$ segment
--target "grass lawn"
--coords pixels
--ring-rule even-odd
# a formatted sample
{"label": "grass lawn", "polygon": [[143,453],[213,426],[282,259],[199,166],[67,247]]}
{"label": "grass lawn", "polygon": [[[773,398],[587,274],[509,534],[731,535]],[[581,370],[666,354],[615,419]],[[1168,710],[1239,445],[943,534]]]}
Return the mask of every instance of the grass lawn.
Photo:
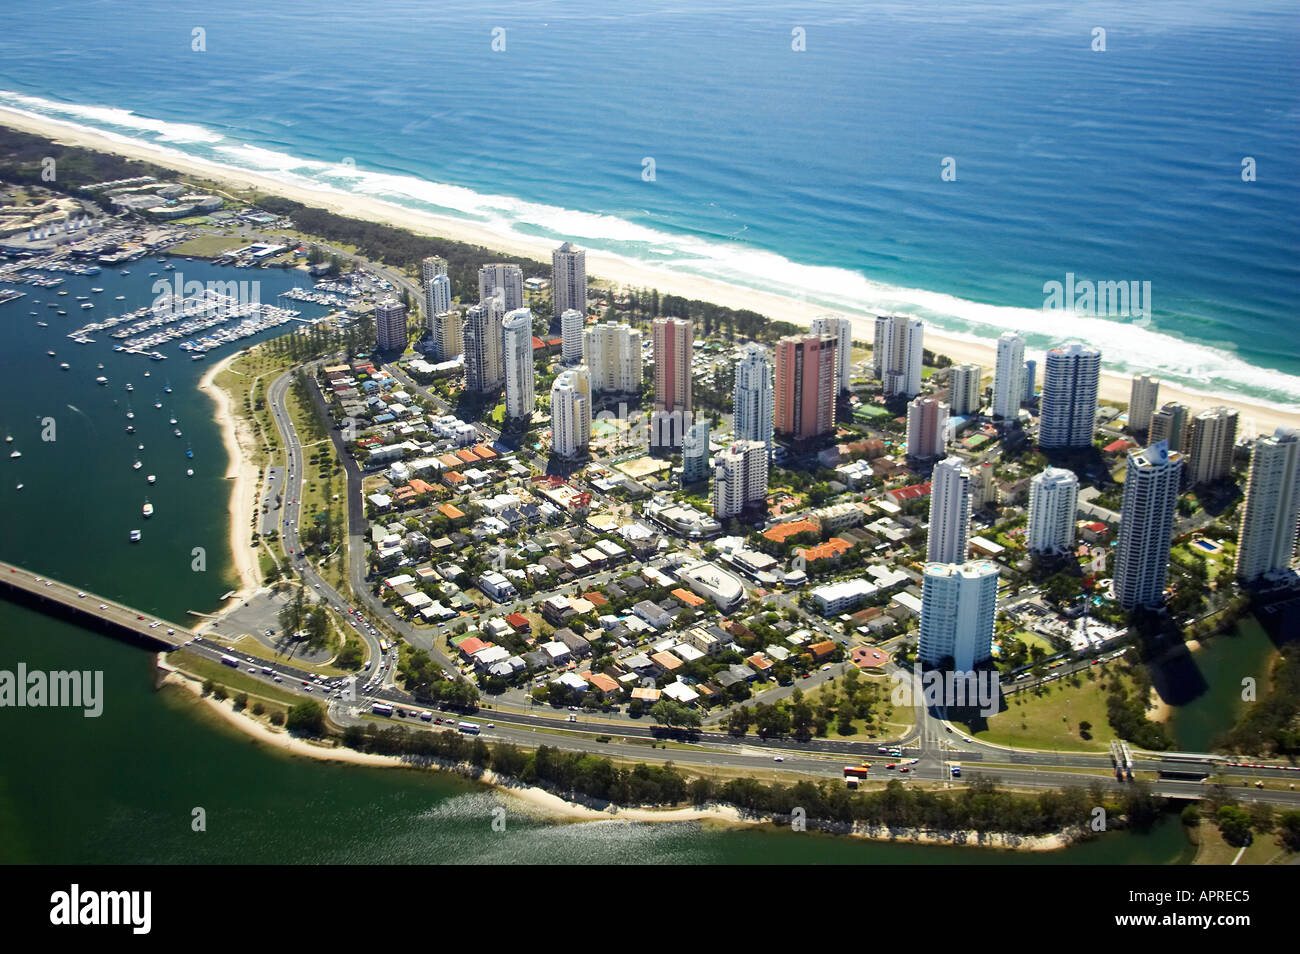
{"label": "grass lawn", "polygon": [[[1069,680],[1058,680],[1043,686],[1041,697],[1030,689],[1015,693],[1006,698],[1008,708],[989,719],[986,726],[963,725],[967,733],[983,742],[1036,749],[1105,752],[1115,737],[1107,719],[1106,696],[1100,687],[1100,680],[1092,681],[1080,676],[1081,685],[1076,688]],[[1091,741],[1081,738],[1078,724],[1083,721],[1091,722]]]}
{"label": "grass lawn", "polygon": [[272,687],[246,673],[183,650],[179,650],[168,654],[168,661],[175,667],[202,679],[210,679],[215,683],[225,687],[233,695],[247,691],[250,701],[257,699],[283,708],[297,704],[301,700],[290,692]]}
{"label": "grass lawn", "polygon": [[[1196,865],[1231,865],[1241,849],[1226,842],[1213,822],[1202,816],[1201,824],[1190,830],[1191,839],[1197,844],[1197,853],[1192,863]],[[1256,834],[1237,864],[1250,865],[1290,864],[1296,856],[1281,847],[1275,834]]]}
{"label": "grass lawn", "polygon": [[247,244],[236,235],[222,234],[201,234],[168,250],[168,254],[175,255],[208,258],[215,257],[228,250],[235,249]]}

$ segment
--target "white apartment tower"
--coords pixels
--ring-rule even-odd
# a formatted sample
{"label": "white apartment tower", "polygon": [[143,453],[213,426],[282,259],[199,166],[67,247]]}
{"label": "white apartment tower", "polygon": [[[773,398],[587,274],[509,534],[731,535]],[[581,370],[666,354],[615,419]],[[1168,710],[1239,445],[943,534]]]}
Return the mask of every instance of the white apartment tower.
{"label": "white apartment tower", "polygon": [[876,316],[874,332],[873,367],[875,377],[883,382],[885,396],[902,395],[909,399],[921,391],[923,350],[923,323],[920,319],[901,316]]}
{"label": "white apartment tower", "polygon": [[466,386],[469,391],[479,394],[488,394],[499,390],[504,382],[503,345],[503,333],[498,309],[494,305],[494,299],[489,299],[468,308],[462,328],[463,344],[465,359]]}
{"label": "white apartment tower", "polygon": [[591,407],[590,379],[585,367],[580,366],[560,371],[551,388],[552,450],[556,455],[567,458],[576,458],[585,454],[589,446],[592,420]]}
{"label": "white apartment tower", "polygon": [[971,364],[963,364],[951,367],[949,374],[949,407],[952,415],[965,416],[978,412],[982,401],[982,367]]}
{"label": "white apartment tower", "polygon": [[927,563],[924,570],[918,656],[924,662],[936,667],[951,658],[953,670],[965,672],[992,658],[992,641],[996,611],[998,570],[995,564],[981,560],[961,563]]}
{"label": "white apartment tower", "polygon": [[584,334],[584,350],[594,393],[638,394],[642,384],[642,333],[626,324],[603,322],[587,328]]}
{"label": "white apartment tower", "polygon": [[714,516],[716,520],[723,520],[764,504],[767,492],[768,466],[768,453],[765,445],[758,441],[736,441],[715,457]]}
{"label": "white apartment tower", "polygon": [[1188,457],[1189,483],[1193,486],[1207,485],[1226,480],[1230,475],[1234,456],[1239,415],[1238,410],[1220,406],[1200,412],[1192,418],[1188,445],[1190,449]]}
{"label": "white apartment tower", "polygon": [[770,460],[773,447],[774,392],[772,367],[766,350],[760,343],[752,342],[744,346],[740,360],[735,369],[733,400],[733,434],[737,441],[760,441],[767,447]]}
{"label": "white apartment tower", "polygon": [[587,291],[584,250],[566,242],[553,251],[552,293],[553,297],[553,317],[560,318],[566,310],[574,309],[585,316]]}
{"label": "white apartment tower", "polygon": [[1100,374],[1101,354],[1098,349],[1076,342],[1072,342],[1049,349],[1046,354],[1040,409],[1039,446],[1045,448],[1085,448],[1090,446],[1094,432]]}
{"label": "white apartment tower", "polygon": [[931,481],[931,503],[927,545],[927,562],[948,563],[965,563],[969,537],[971,500],[971,477],[969,469],[961,458],[953,456],[938,462],[933,469]]}
{"label": "white apartment tower", "polygon": [[459,311],[448,310],[435,315],[432,327],[436,358],[440,361],[450,361],[463,352],[463,319]]}
{"label": "white apartment tower", "polygon": [[583,363],[584,355],[584,337],[585,313],[574,309],[567,309],[561,316],[560,320],[561,326],[562,350],[561,361],[567,365],[574,365]]}
{"label": "white apartment tower", "polygon": [[519,308],[507,314],[502,323],[506,410],[507,418],[530,421],[535,407],[533,344],[533,316],[528,308]]}
{"label": "white apartment tower", "polygon": [[1280,426],[1272,436],[1262,436],[1254,442],[1239,535],[1235,572],[1240,579],[1249,582],[1278,577],[1288,572],[1295,554],[1300,516],[1300,430]]}
{"label": "white apartment tower", "polygon": [[405,349],[407,344],[407,305],[392,298],[387,298],[377,303],[374,308],[377,348],[382,351],[400,351]]}
{"label": "white apartment tower", "polygon": [[993,388],[992,414],[995,418],[1016,419],[1026,390],[1025,379],[1024,339],[1013,332],[1005,332],[998,338]]}
{"label": "white apartment tower", "polygon": [[1132,378],[1128,417],[1128,428],[1131,433],[1139,434],[1145,437],[1149,434],[1152,416],[1156,410],[1158,399],[1160,380],[1143,373]]}
{"label": "white apartment tower", "polygon": [[834,337],[837,341],[836,360],[836,379],[838,392],[842,392],[851,390],[851,363],[852,329],[851,321],[846,317],[829,315],[814,318],[810,326],[810,333],[814,335]]}
{"label": "white apartment tower", "polygon": [[524,303],[522,270],[520,266],[502,263],[491,263],[481,267],[479,271],[479,298],[481,302],[491,298],[501,298],[503,312],[510,312],[523,307]]}
{"label": "white apartment tower", "polygon": [[1077,477],[1071,470],[1049,467],[1033,477],[1030,483],[1028,514],[1028,550],[1037,553],[1066,553],[1073,549],[1075,538],[1075,527],[1079,486]]}
{"label": "white apartment tower", "polygon": [[1115,563],[1114,591],[1117,602],[1125,609],[1160,605],[1163,601],[1183,459],[1179,452],[1169,450],[1166,442],[1160,441],[1147,448],[1129,451],[1123,493],[1123,500]]}

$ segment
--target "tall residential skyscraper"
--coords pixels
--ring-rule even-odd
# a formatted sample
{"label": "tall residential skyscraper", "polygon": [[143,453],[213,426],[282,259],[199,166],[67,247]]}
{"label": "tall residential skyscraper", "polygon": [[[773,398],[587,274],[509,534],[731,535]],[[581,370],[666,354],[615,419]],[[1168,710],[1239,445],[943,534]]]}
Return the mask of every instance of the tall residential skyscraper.
{"label": "tall residential skyscraper", "polygon": [[683,485],[688,485],[708,481],[710,427],[708,419],[702,416],[687,428],[682,444],[683,464],[681,481]]}
{"label": "tall residential skyscraper", "polygon": [[375,305],[374,313],[378,349],[382,351],[400,351],[405,349],[407,344],[407,305],[392,298],[386,298]]}
{"label": "tall residential skyscraper", "polygon": [[1199,412],[1191,421],[1191,427],[1188,443],[1190,450],[1188,457],[1189,483],[1193,486],[1212,484],[1227,479],[1230,475],[1234,456],[1239,412],[1235,409],[1220,406]]}
{"label": "tall residential skyscraper", "polygon": [[899,315],[897,316],[876,316],[874,331],[873,366],[874,376],[883,382],[885,396],[901,395],[909,399],[920,393],[922,380],[923,340],[924,325],[920,319]]}
{"label": "tall residential skyscraper", "polygon": [[1037,361],[1033,359],[1025,360],[1023,373],[1024,377],[1025,388],[1023,400],[1024,403],[1031,403],[1035,400],[1036,394],[1036,381]]}
{"label": "tall residential skyscraper", "polygon": [[1046,353],[1042,396],[1040,405],[1039,446],[1045,448],[1085,448],[1091,445],[1094,429],[1100,376],[1101,352],[1097,349],[1075,341],[1049,349]]}
{"label": "tall residential skyscraper", "polygon": [[1280,426],[1272,436],[1261,436],[1254,443],[1239,534],[1235,573],[1244,581],[1253,582],[1287,573],[1295,554],[1300,517],[1300,430]]}
{"label": "tall residential skyscraper", "polygon": [[811,334],[822,336],[828,335],[836,339],[836,386],[838,392],[850,391],[851,387],[851,364],[852,326],[849,318],[841,316],[828,315],[814,318],[809,329]]}
{"label": "tall residential skyscraper", "polygon": [[1066,553],[1073,549],[1075,538],[1075,529],[1079,486],[1077,477],[1071,470],[1049,467],[1033,477],[1030,483],[1028,515],[1028,550],[1037,553]]}
{"label": "tall residential skyscraper", "polygon": [[774,390],[772,369],[765,347],[755,342],[743,346],[741,357],[735,369],[733,400],[733,434],[737,441],[757,440],[765,444],[770,458],[773,447]]}
{"label": "tall residential skyscraper", "polygon": [[1129,451],[1124,485],[1120,526],[1116,552],[1114,586],[1116,601],[1126,609],[1162,604],[1167,575],[1175,512],[1183,464],[1182,455],[1161,441],[1146,448]]}
{"label": "tall residential skyscraper", "polygon": [[425,297],[424,310],[426,325],[432,332],[434,325],[434,317],[450,310],[452,297],[450,279],[445,275],[435,275],[424,286]]}
{"label": "tall residential skyscraper", "polygon": [[642,387],[642,333],[626,324],[603,322],[587,328],[584,334],[584,351],[590,371],[593,391],[601,393],[637,394]]}
{"label": "tall residential skyscraper", "polygon": [[1157,406],[1160,380],[1149,375],[1135,375],[1132,379],[1128,416],[1128,430],[1132,433],[1145,437],[1149,435],[1151,420]]}
{"label": "tall residential skyscraper", "polygon": [[909,403],[907,413],[907,435],[906,456],[918,461],[940,458],[944,453],[949,420],[949,406],[932,396],[919,396]]}
{"label": "tall residential skyscraper", "polygon": [[510,419],[530,420],[535,408],[533,344],[533,316],[528,308],[519,308],[507,314],[502,323],[506,414]]}
{"label": "tall residential skyscraper", "polygon": [[589,446],[592,420],[591,407],[590,378],[585,367],[580,366],[561,371],[553,382],[551,393],[552,450],[558,457],[575,458],[585,454]]}
{"label": "tall residential skyscraper", "polygon": [[675,449],[681,446],[686,427],[691,423],[693,407],[692,375],[693,341],[693,327],[690,320],[672,317],[655,319],[653,323],[653,337],[655,396],[651,424],[651,449]]}
{"label": "tall residential skyscraper", "polygon": [[969,537],[971,498],[971,475],[962,458],[951,456],[937,463],[933,469],[931,481],[931,503],[927,545],[927,562],[948,563],[965,563]]}
{"label": "tall residential skyscraper", "polygon": [[992,640],[996,611],[998,568],[992,562],[981,560],[950,564],[929,562],[924,569],[918,658],[933,667],[951,658],[954,671],[969,671],[992,658]]}
{"label": "tall residential skyscraper", "polygon": [[583,363],[583,355],[585,314],[574,309],[567,309],[561,316],[562,355],[561,359],[564,364],[571,365]]}
{"label": "tall residential skyscraper", "polygon": [[490,298],[501,298],[503,310],[508,313],[524,306],[522,270],[520,266],[502,263],[491,263],[481,267],[479,271],[479,300],[484,301]]}
{"label": "tall residential skyscraper", "polygon": [[978,412],[982,401],[982,367],[972,364],[963,364],[951,367],[949,373],[949,407],[952,415],[963,416]]}
{"label": "tall residential skyscraper", "polygon": [[421,275],[422,283],[426,288],[435,276],[448,276],[447,260],[439,256],[428,256],[421,261]]}
{"label": "tall residential skyscraper", "polygon": [[462,316],[458,310],[448,310],[434,316],[432,329],[437,361],[450,361],[463,352]]}
{"label": "tall residential skyscraper", "polygon": [[1017,419],[1025,390],[1024,378],[1025,372],[1024,339],[1012,332],[1005,332],[998,338],[993,390],[992,412],[995,417],[1007,419]]}
{"label": "tall residential skyscraper", "polygon": [[808,440],[833,431],[835,424],[836,400],[834,387],[836,354],[836,338],[816,335],[793,335],[781,338],[776,345],[776,358],[774,398],[774,427],[776,432],[795,441]]}
{"label": "tall residential skyscraper", "polygon": [[1188,406],[1175,402],[1168,402],[1152,414],[1148,436],[1149,443],[1153,444],[1163,440],[1170,449],[1185,453],[1189,448],[1190,427],[1188,423],[1190,412]]}
{"label": "tall residential skyscraper", "polygon": [[566,310],[572,309],[586,315],[586,296],[587,288],[584,250],[566,242],[553,251],[552,293],[553,297],[553,317],[560,318]]}
{"label": "tall residential skyscraper", "polygon": [[503,336],[499,310],[494,305],[495,299],[488,299],[468,309],[463,326],[463,343],[465,358],[466,386],[469,391],[479,394],[488,394],[499,390],[504,383]]}
{"label": "tall residential skyscraper", "polygon": [[751,509],[763,507],[766,499],[768,472],[768,456],[766,446],[760,441],[737,441],[726,448],[715,458],[714,485],[714,518],[724,520]]}

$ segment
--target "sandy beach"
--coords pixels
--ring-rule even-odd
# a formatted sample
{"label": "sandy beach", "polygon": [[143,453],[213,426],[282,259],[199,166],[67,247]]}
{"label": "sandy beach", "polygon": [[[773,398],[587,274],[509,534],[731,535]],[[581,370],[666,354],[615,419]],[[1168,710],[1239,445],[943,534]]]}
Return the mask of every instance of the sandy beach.
{"label": "sandy beach", "polygon": [[230,543],[234,568],[238,579],[237,600],[245,599],[260,587],[261,578],[255,550],[249,546],[250,528],[256,506],[257,467],[251,462],[255,439],[246,420],[234,413],[231,398],[225,390],[215,384],[214,378],[228,367],[236,356],[236,351],[210,367],[199,382],[199,390],[208,394],[217,405],[216,419],[221,428],[224,446],[229,460],[227,479],[233,481],[229,509],[230,517]]}
{"label": "sandy beach", "polygon": [[[664,809],[634,808],[611,806],[601,809],[574,802],[541,788],[521,785],[486,770],[471,776],[500,793],[523,803],[531,812],[566,821],[705,822],[735,827],[770,825],[773,819],[744,816],[733,806],[722,804]],[[233,699],[219,701],[202,693],[201,680],[173,668],[160,653],[156,664],[167,673],[159,684],[173,686],[186,692],[232,728],[288,754],[349,765],[426,770],[399,757],[360,752],[341,746],[332,746],[296,738],[283,729],[276,729],[234,708]],[[1071,832],[1032,837],[998,833],[950,832],[859,827],[837,833],[864,839],[928,844],[961,845],[1034,851],[1048,851],[1066,848],[1074,839]],[[426,769],[467,773],[451,765],[436,765]]]}
{"label": "sandy beach", "polygon": [[[88,131],[69,124],[0,107],[0,124],[65,143],[143,160],[237,188],[254,188],[345,215],[409,229],[413,232],[481,245],[512,254],[550,261],[552,242],[505,237],[473,223],[408,209],[376,199],[286,183],[254,172],[234,169],[155,147],[145,147],[120,137]],[[735,286],[723,282],[648,266],[609,253],[587,250],[588,276],[620,285],[647,288],[737,308],[751,309],[775,319],[805,324],[828,309],[798,299]],[[1241,411],[1240,434],[1271,433],[1277,426],[1300,426],[1300,414],[1237,396],[1198,392],[1162,382],[1159,401],[1182,401],[1195,411],[1225,403]],[[979,364],[991,376],[996,356],[994,343],[946,336],[927,326],[925,344],[929,350],[949,356],[954,362]],[[1130,379],[1126,376],[1102,373],[1100,398],[1127,404],[1130,393]],[[851,313],[855,328],[854,340],[871,341],[873,337],[871,316]]]}

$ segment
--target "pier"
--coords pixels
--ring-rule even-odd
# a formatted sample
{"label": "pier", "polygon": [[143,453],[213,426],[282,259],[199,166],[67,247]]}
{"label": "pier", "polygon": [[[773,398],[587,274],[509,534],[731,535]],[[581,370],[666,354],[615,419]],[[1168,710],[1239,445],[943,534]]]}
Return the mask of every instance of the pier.
{"label": "pier", "polygon": [[137,642],[156,648],[176,649],[194,638],[196,633],[187,628],[48,577],[41,577],[24,568],[0,561],[0,594],[53,615],[67,617],[82,625],[115,631]]}

